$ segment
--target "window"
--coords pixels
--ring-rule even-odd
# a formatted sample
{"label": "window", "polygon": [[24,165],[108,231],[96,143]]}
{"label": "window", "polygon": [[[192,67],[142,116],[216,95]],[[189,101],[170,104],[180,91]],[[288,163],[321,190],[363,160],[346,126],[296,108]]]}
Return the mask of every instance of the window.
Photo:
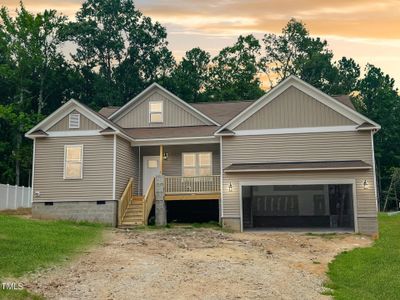
{"label": "window", "polygon": [[69,128],[72,129],[76,129],[80,128],[80,114],[78,113],[71,113],[69,116]]}
{"label": "window", "polygon": [[150,123],[162,123],[163,121],[163,102],[161,101],[150,101],[149,104],[149,119]]}
{"label": "window", "polygon": [[147,167],[150,168],[157,168],[158,166],[158,161],[156,160],[148,160]]}
{"label": "window", "polygon": [[65,149],[64,174],[64,179],[82,179],[82,175],[83,153],[83,145],[67,145],[66,144]]}
{"label": "window", "polygon": [[212,175],[212,152],[193,152],[191,153],[183,153],[183,164],[182,162],[183,168],[183,176],[208,176]]}

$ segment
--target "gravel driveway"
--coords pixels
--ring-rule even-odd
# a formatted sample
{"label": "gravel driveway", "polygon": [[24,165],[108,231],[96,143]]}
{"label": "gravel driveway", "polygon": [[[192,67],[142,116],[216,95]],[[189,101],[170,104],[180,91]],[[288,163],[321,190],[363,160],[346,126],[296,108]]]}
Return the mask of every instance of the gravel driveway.
{"label": "gravel driveway", "polygon": [[50,299],[213,299],[317,299],[328,298],[321,295],[327,265],[337,253],[357,247],[369,246],[371,239],[358,235],[344,234],[333,236],[321,236],[301,234],[255,232],[251,233],[228,233],[212,229],[173,228],[154,230],[108,230],[105,234],[105,242],[93,248],[61,267],[55,267],[27,278],[25,286],[34,292],[41,294]]}

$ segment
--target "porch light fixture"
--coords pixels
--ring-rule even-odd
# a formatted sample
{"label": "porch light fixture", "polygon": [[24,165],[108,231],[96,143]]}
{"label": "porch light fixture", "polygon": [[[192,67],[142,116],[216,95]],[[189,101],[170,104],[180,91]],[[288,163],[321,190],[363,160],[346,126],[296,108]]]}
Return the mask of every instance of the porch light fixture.
{"label": "porch light fixture", "polygon": [[369,184],[367,180],[365,180],[364,179],[363,184],[364,189],[368,189]]}
{"label": "porch light fixture", "polygon": [[230,193],[231,192],[232,192],[233,187],[232,186],[232,182],[230,182],[229,185],[228,189]]}
{"label": "porch light fixture", "polygon": [[164,152],[163,155],[163,159],[166,160],[168,159],[168,152]]}

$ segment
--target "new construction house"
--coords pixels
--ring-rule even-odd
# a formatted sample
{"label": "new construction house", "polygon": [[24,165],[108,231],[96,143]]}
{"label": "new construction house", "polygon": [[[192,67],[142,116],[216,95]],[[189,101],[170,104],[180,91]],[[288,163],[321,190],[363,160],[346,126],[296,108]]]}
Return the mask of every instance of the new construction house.
{"label": "new construction house", "polygon": [[377,200],[375,179],[373,135],[381,126],[356,111],[348,97],[332,97],[291,75],[256,101],[210,102],[189,104],[155,83],[121,107],[106,107],[97,112],[74,100],[70,100],[32,129],[25,135],[34,140],[33,161],[33,216],[40,218],[55,218],[96,221],[118,226],[146,225],[153,215],[161,220],[191,222],[207,219],[219,221],[222,225],[239,231],[251,228],[326,228],[330,230],[344,230],[373,234],[377,232]]}

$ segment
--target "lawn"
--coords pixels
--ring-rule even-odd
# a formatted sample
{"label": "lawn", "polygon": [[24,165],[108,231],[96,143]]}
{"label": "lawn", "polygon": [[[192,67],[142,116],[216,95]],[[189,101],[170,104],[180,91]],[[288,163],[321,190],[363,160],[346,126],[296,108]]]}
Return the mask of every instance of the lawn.
{"label": "lawn", "polygon": [[[100,240],[101,233],[103,226],[89,223],[78,223],[63,221],[47,221],[31,220],[26,218],[4,215],[0,215],[0,283],[4,281],[4,278],[17,278],[25,274],[48,266],[51,264],[65,261],[75,254],[80,252],[87,246]],[[0,284],[0,298],[17,298],[24,299],[28,294],[24,291],[12,292],[2,289]]]}
{"label": "lawn", "polygon": [[338,255],[334,261],[330,263],[328,274],[330,281],[326,286],[333,290],[333,296],[337,299],[399,299],[399,284],[398,280],[400,272],[400,215],[390,216],[381,213],[379,217],[380,237],[371,248],[361,248]]}

